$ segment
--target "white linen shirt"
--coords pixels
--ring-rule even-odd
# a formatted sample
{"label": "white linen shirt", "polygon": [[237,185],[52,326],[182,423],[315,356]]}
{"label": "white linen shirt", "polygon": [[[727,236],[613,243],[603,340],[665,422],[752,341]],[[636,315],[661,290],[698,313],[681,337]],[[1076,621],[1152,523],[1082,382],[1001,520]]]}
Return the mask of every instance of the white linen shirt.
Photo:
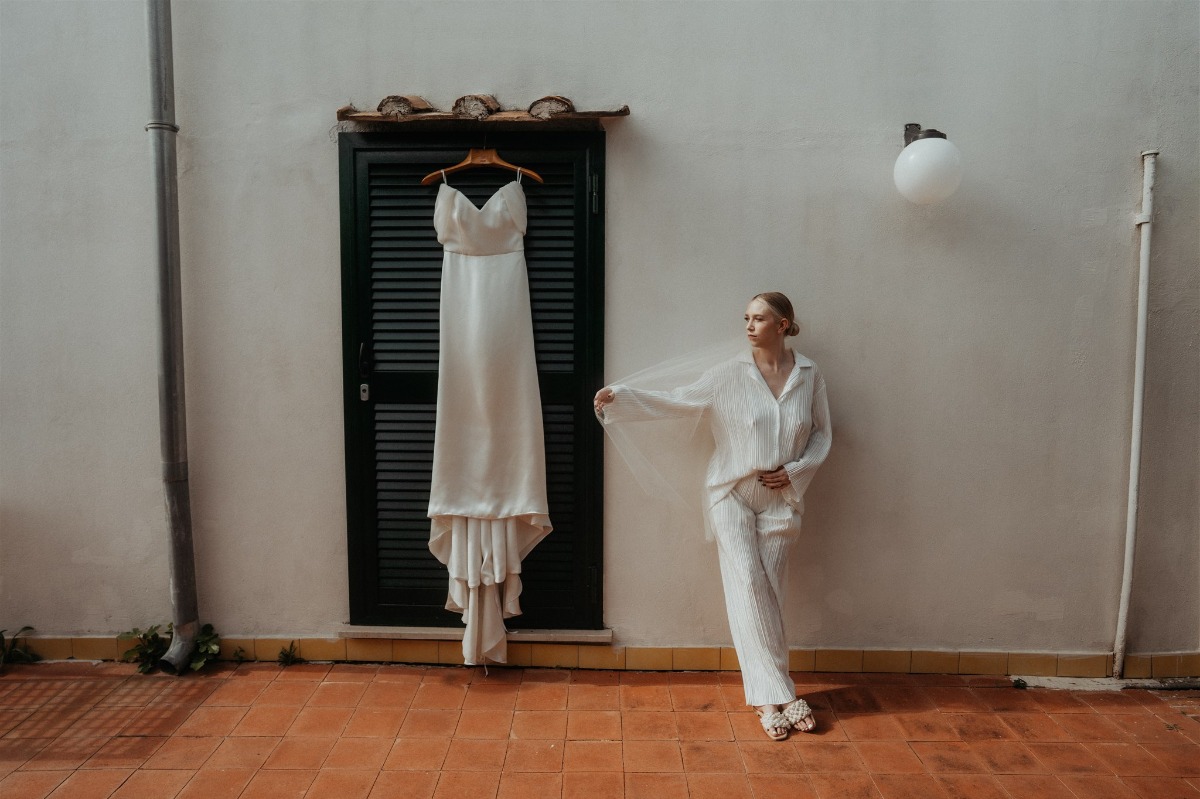
{"label": "white linen shirt", "polygon": [[803,496],[818,467],[825,461],[831,447],[831,431],[825,383],[815,363],[793,350],[795,364],[778,399],[773,394],[748,351],[707,371],[696,383],[668,392],[638,389],[618,384],[611,387],[615,398],[596,415],[605,424],[707,415],[716,445],[706,473],[706,494],[709,508],[726,497],[739,481],[762,472],[785,468],[791,484],[782,490],[785,501],[798,513],[803,512]]}

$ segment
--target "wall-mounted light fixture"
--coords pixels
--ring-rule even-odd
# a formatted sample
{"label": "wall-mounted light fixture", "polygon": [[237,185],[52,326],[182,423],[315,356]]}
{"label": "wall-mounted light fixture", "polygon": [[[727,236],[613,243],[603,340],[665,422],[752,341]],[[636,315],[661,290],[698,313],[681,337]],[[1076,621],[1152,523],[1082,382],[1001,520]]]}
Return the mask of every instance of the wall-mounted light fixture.
{"label": "wall-mounted light fixture", "polygon": [[947,139],[945,134],[935,129],[922,129],[918,123],[908,123],[904,130],[905,147],[897,159],[894,169],[894,181],[898,190],[906,199],[918,204],[932,204],[948,198],[958,187],[962,177],[961,156],[958,148]]}

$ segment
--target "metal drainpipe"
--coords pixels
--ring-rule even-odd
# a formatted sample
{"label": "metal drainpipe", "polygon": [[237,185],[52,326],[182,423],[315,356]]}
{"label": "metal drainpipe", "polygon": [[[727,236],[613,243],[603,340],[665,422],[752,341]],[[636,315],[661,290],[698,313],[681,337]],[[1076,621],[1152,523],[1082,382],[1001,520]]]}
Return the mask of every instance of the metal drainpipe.
{"label": "metal drainpipe", "polygon": [[1146,341],[1148,314],[1148,294],[1153,203],[1157,150],[1143,151],[1143,187],[1141,212],[1134,220],[1140,232],[1138,299],[1133,406],[1132,412],[1130,462],[1128,475],[1126,528],[1122,582],[1113,657],[1113,676],[1118,679],[1123,676],[1127,634],[1128,614],[1132,588],[1136,537],[1142,436]]}
{"label": "metal drainpipe", "polygon": [[187,668],[199,625],[188,473],[181,301],[179,228],[175,114],[170,0],[147,0],[151,91],[151,120],[144,128],[149,132],[155,177],[156,240],[158,283],[159,402],[160,440],[165,498],[170,534],[170,582],[174,632],[170,647],[158,664],[165,672],[178,673]]}

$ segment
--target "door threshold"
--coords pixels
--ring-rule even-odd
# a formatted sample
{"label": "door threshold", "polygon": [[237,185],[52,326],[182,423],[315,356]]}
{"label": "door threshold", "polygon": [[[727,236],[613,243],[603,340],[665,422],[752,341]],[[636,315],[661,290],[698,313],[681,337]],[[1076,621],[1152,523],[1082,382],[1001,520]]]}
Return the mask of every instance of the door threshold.
{"label": "door threshold", "polygon": [[[338,633],[339,638],[410,640],[462,640],[465,627],[385,626],[364,626],[347,624]],[[613,640],[612,629],[590,630],[558,629],[518,629],[507,631],[508,642],[545,643],[608,644]]]}

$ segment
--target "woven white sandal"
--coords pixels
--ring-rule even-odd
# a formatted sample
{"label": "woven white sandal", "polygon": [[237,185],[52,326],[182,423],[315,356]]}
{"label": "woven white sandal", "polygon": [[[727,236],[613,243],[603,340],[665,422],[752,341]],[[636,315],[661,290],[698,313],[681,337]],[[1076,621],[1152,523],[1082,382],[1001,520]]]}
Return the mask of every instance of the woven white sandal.
{"label": "woven white sandal", "polygon": [[801,732],[808,732],[815,728],[815,719],[811,709],[805,700],[797,698],[792,702],[783,707],[781,713],[791,728]]}
{"label": "woven white sandal", "polygon": [[[763,728],[768,737],[775,741],[782,741],[788,738],[790,729],[792,724],[783,713],[777,712],[766,712],[756,709],[756,712],[760,719]],[[781,733],[776,730],[783,730]]]}

